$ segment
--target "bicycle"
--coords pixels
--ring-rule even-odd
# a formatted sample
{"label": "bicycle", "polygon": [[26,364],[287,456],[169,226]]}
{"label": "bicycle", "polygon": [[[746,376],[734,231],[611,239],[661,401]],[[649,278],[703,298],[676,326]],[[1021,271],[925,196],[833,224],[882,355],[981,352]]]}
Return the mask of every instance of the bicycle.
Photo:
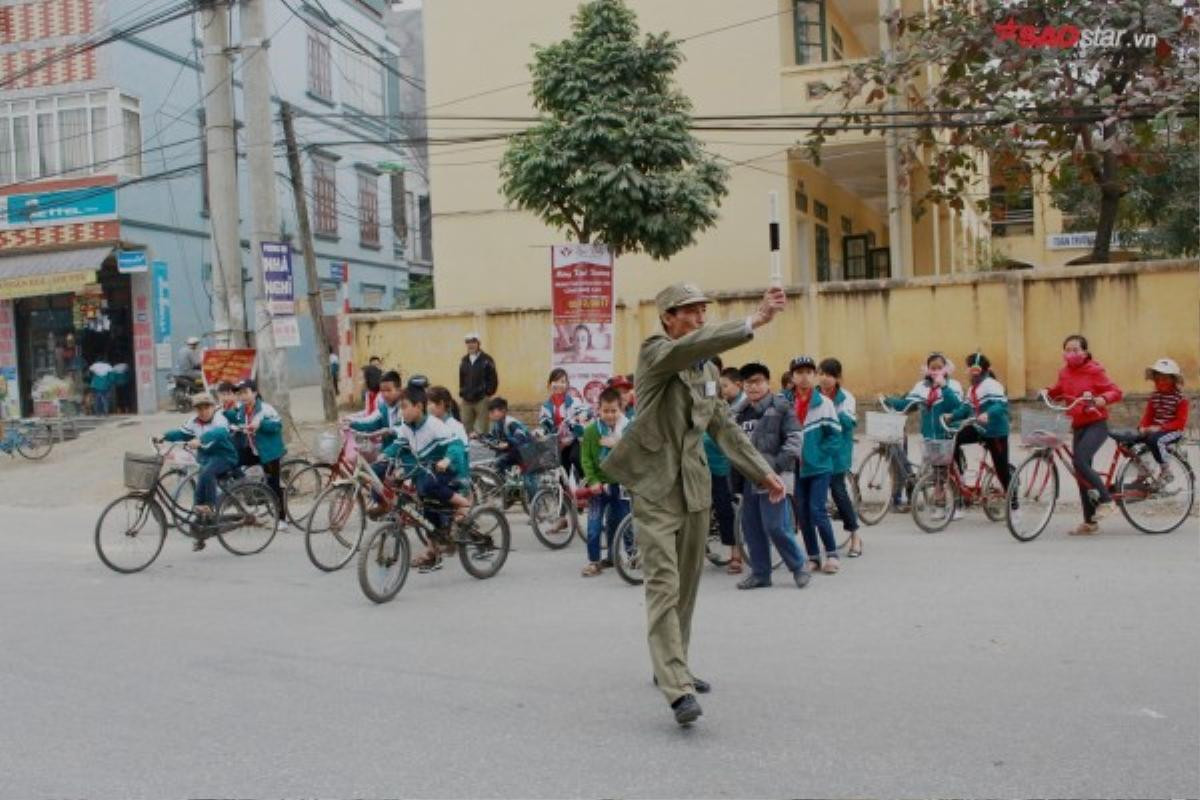
{"label": "bicycle", "polygon": [[525,470],[540,487],[529,503],[529,514],[533,531],[537,539],[548,548],[557,550],[566,547],[576,534],[586,544],[586,533],[580,524],[574,489],[567,470],[560,463],[557,439],[553,437],[535,438],[535,440],[521,447],[521,457]]}
{"label": "bicycle", "polygon": [[[530,484],[525,473],[520,466],[511,465],[501,471],[492,466],[494,459],[483,464],[472,460],[471,473],[472,488],[476,502],[495,504],[506,510],[520,502],[524,513],[529,514],[530,501],[537,488],[531,493]],[[502,447],[499,441],[489,436],[481,436],[476,440],[497,455],[507,452],[507,447]]]}
{"label": "bicycle", "polygon": [[909,403],[903,411],[895,411],[886,406],[881,395],[879,402],[882,412],[867,411],[866,416],[866,432],[868,437],[876,440],[876,447],[864,457],[854,475],[854,492],[857,496],[859,520],[866,525],[875,525],[883,519],[901,492],[897,486],[898,478],[903,484],[903,491],[910,499],[918,476],[907,457],[905,437],[906,414],[916,407],[916,403]]}
{"label": "bicycle", "polygon": [[[449,546],[456,550],[465,572],[478,579],[487,579],[497,574],[506,561],[511,545],[511,534],[507,519],[499,509],[485,505],[476,506],[461,520],[454,522],[452,506],[421,499],[408,479],[385,523],[374,531],[361,549],[358,562],[359,585],[364,594],[376,604],[392,600],[403,586],[411,565],[409,539],[405,528],[412,528],[420,541],[428,547],[433,544],[440,550],[433,569],[441,568],[441,548]],[[433,474],[426,466],[419,465],[407,478],[412,478],[419,472]]]}
{"label": "bicycle", "polygon": [[[1120,511],[1135,529],[1148,534],[1171,533],[1187,520],[1195,501],[1195,477],[1184,450],[1176,442],[1167,448],[1167,465],[1173,478],[1165,482],[1155,470],[1156,465],[1146,445],[1137,441],[1137,433],[1109,432],[1109,437],[1117,444],[1107,470],[1102,476],[1106,487]],[[1022,443],[1034,450],[1014,472],[1008,494],[1010,508],[1019,502],[1019,514],[1012,510],[1007,515],[1009,532],[1019,541],[1027,542],[1037,538],[1047,526],[1059,499],[1059,477],[1056,460],[1079,484],[1084,485],[1073,464],[1073,452],[1067,441],[1071,427],[1065,413],[1078,404],[1093,402],[1088,395],[1074,399],[1066,406],[1053,404],[1043,390],[1038,396],[1050,411],[1030,410],[1022,414]]]}
{"label": "bicycle", "polygon": [[41,460],[51,452],[54,442],[53,426],[49,423],[30,420],[17,420],[0,423],[5,432],[0,440],[0,449],[14,459],[16,453],[28,460]]}
{"label": "bicycle", "polygon": [[226,550],[235,555],[251,555],[266,549],[278,531],[278,506],[272,491],[263,483],[239,480],[226,483],[220,493],[215,511],[211,517],[198,515],[195,510],[178,506],[165,488],[163,468],[166,455],[180,444],[172,444],[163,453],[161,440],[151,439],[156,454],[152,456],[127,452],[124,459],[124,484],[130,491],[113,501],[101,512],[95,528],[94,543],[101,561],[116,572],[130,574],[142,571],[157,559],[164,544],[168,528],[167,515],[171,516],[172,526],[189,538],[203,540],[215,535]]}
{"label": "bicycle", "polygon": [[[922,471],[910,495],[912,516],[917,526],[927,533],[936,533],[946,529],[953,519],[959,506],[968,507],[979,504],[990,521],[999,522],[1006,517],[1007,498],[993,465],[989,463],[990,455],[986,449],[973,481],[966,481],[954,459],[955,438],[941,440],[924,440]],[[967,420],[961,425],[952,428],[942,416],[937,419],[942,428],[954,436],[969,423],[982,430],[982,426],[975,420]]]}
{"label": "bicycle", "polygon": [[376,438],[383,433],[361,435],[345,427],[341,431],[341,446],[334,464],[330,468],[330,482],[322,489],[305,517],[305,548],[311,562],[320,570],[326,572],[338,571],[350,561],[361,544],[367,525],[366,501],[374,494],[381,497],[386,505],[391,505],[397,494],[378,477],[357,445],[358,440]]}

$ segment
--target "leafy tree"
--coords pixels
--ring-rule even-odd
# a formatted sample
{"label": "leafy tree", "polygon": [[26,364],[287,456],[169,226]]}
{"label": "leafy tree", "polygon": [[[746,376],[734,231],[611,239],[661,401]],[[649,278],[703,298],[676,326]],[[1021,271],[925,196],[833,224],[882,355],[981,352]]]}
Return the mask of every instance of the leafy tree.
{"label": "leafy tree", "polygon": [[[894,49],[850,67],[844,81],[831,89],[845,98],[847,109],[816,124],[806,143],[816,159],[829,134],[855,126],[913,125],[900,144],[900,163],[906,170],[921,163],[927,167],[931,187],[916,203],[943,202],[959,210],[970,200],[971,184],[989,164],[981,155],[1021,161],[1029,170],[1052,174],[1060,165],[1070,164],[1087,177],[1095,198],[1097,238],[1090,260],[1106,263],[1121,200],[1130,190],[1125,179],[1145,155],[1139,147],[1153,128],[1195,113],[1200,87],[1200,71],[1194,15],[1197,0],[1107,0],[1031,0],[1017,5],[1008,0],[943,0],[928,11],[905,16],[898,12],[886,18]],[[893,116],[886,113],[893,100],[913,115]],[[935,80],[924,82],[928,66],[935,66]],[[1115,31],[1115,36],[1094,36],[1095,31]],[[985,199],[975,201],[981,211],[989,204]]]}
{"label": "leafy tree", "polygon": [[[1127,190],[1116,219],[1115,227],[1122,240],[1152,254],[1170,257],[1193,256],[1200,253],[1200,215],[1197,211],[1197,188],[1200,184],[1200,140],[1197,123],[1193,120],[1182,125],[1156,130],[1140,144],[1142,149],[1136,163],[1122,165],[1118,178]],[[1099,214],[1098,197],[1089,173],[1071,161],[1062,166],[1053,180],[1053,200],[1056,207],[1071,215],[1070,230],[1095,230]]]}
{"label": "leafy tree", "polygon": [[617,254],[643,251],[656,259],[665,259],[694,243],[696,234],[714,225],[728,173],[689,133],[691,102],[673,86],[672,75],[682,59],[678,44],[665,34],[648,35],[639,43],[636,16],[621,0],[593,0],[580,6],[572,21],[572,37],[546,47],[535,47],[532,94],[542,119],[529,130],[513,137],[501,163],[502,189],[509,203],[532,212],[548,225],[567,230],[581,243],[604,243]]}

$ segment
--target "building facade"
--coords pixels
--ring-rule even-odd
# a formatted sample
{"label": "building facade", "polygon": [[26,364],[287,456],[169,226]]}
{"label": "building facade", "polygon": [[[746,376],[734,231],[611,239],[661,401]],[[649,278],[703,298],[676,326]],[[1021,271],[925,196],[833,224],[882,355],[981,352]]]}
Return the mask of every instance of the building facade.
{"label": "building facade", "polygon": [[[769,264],[764,229],[768,216],[768,193],[775,192],[781,203],[781,244],[785,283],[797,287],[832,281],[946,275],[993,268],[991,219],[968,202],[961,212],[943,205],[913,217],[913,198],[928,189],[927,169],[920,163],[902,175],[894,139],[875,133],[844,131],[826,140],[819,167],[806,154],[802,126],[824,111],[842,111],[845,101],[828,92],[857,60],[877,55],[889,45],[879,18],[895,5],[910,14],[923,8],[922,0],[748,0],[734,4],[712,0],[628,0],[644,33],[667,31],[681,42],[684,61],[675,74],[679,87],[693,102],[697,138],[730,169],[729,194],[722,200],[719,222],[666,264],[635,254],[618,259],[617,293],[627,304],[653,295],[663,284],[689,277],[710,290],[735,290],[766,284]],[[498,163],[506,143],[499,141],[460,153],[438,149],[431,156],[434,238],[440,266],[436,276],[438,308],[545,305],[549,301],[546,247],[567,238],[525,213],[507,207],[499,190]],[[543,0],[497,4],[442,0],[424,9],[431,136],[450,135],[465,128],[516,129],[522,125],[469,121],[463,118],[527,118],[535,114],[529,95],[531,48],[567,38],[575,4]],[[793,131],[753,129],[778,122],[732,121],[729,117],[798,113]],[[989,195],[986,168],[977,184],[966,188],[972,198]],[[462,69],[463,63],[487,64],[487,71]],[[1050,234],[1060,220],[1046,218]]]}
{"label": "building facade", "polygon": [[[205,163],[203,63],[199,15],[195,11],[95,48],[80,47],[145,19],[150,12],[133,0],[37,0],[0,6],[0,62],[6,66],[0,98],[0,371],[10,388],[5,415],[53,412],[35,388],[52,384],[60,413],[86,410],[88,369],[97,359],[127,366],[115,400],[122,411],[153,411],[159,407],[179,348],[188,336],[205,336],[214,328],[210,308],[213,253]],[[408,307],[414,231],[419,228],[419,208],[429,191],[401,142],[398,48],[386,35],[383,2],[374,0],[291,0],[266,3],[273,118],[284,99],[295,109],[324,310],[330,317],[342,308],[389,310]],[[281,219],[279,240],[292,242],[302,346],[288,350],[291,384],[316,383],[325,360],[314,351],[293,199],[281,145],[276,152],[276,186]],[[258,267],[249,250],[249,172],[239,152],[238,169],[246,307],[251,307],[249,271]],[[241,112],[240,56],[231,54],[239,144]],[[415,269],[428,276],[432,262],[426,259]],[[231,42],[240,40],[235,10]]]}

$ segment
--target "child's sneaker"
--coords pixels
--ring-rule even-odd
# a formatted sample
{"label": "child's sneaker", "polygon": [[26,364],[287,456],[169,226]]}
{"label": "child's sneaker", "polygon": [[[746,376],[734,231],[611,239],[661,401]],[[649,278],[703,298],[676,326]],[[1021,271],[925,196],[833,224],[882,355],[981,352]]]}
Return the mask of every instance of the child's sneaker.
{"label": "child's sneaker", "polygon": [[1156,479],[1161,486],[1165,486],[1169,484],[1174,480],[1174,476],[1169,466],[1163,464]]}

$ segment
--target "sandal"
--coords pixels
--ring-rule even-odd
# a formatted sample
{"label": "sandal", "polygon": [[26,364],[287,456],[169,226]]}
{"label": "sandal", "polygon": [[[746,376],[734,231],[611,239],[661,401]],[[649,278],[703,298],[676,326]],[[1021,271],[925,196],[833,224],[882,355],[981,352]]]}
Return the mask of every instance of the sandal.
{"label": "sandal", "polygon": [[857,547],[853,546],[849,547],[846,554],[848,558],[857,558],[861,556],[863,551],[861,538],[859,539]]}
{"label": "sandal", "polygon": [[840,567],[839,559],[835,557],[831,557],[826,559],[825,563],[821,571],[826,574],[835,574],[839,571]]}
{"label": "sandal", "polygon": [[599,563],[595,562],[591,562],[583,568],[581,575],[583,577],[592,577],[602,575],[602,569]]}
{"label": "sandal", "polygon": [[727,574],[734,575],[742,574],[743,570],[743,562],[739,559],[731,559],[726,568]]}
{"label": "sandal", "polygon": [[1068,532],[1069,535],[1075,536],[1094,535],[1099,532],[1099,527],[1096,523],[1083,522],[1077,527]]}

